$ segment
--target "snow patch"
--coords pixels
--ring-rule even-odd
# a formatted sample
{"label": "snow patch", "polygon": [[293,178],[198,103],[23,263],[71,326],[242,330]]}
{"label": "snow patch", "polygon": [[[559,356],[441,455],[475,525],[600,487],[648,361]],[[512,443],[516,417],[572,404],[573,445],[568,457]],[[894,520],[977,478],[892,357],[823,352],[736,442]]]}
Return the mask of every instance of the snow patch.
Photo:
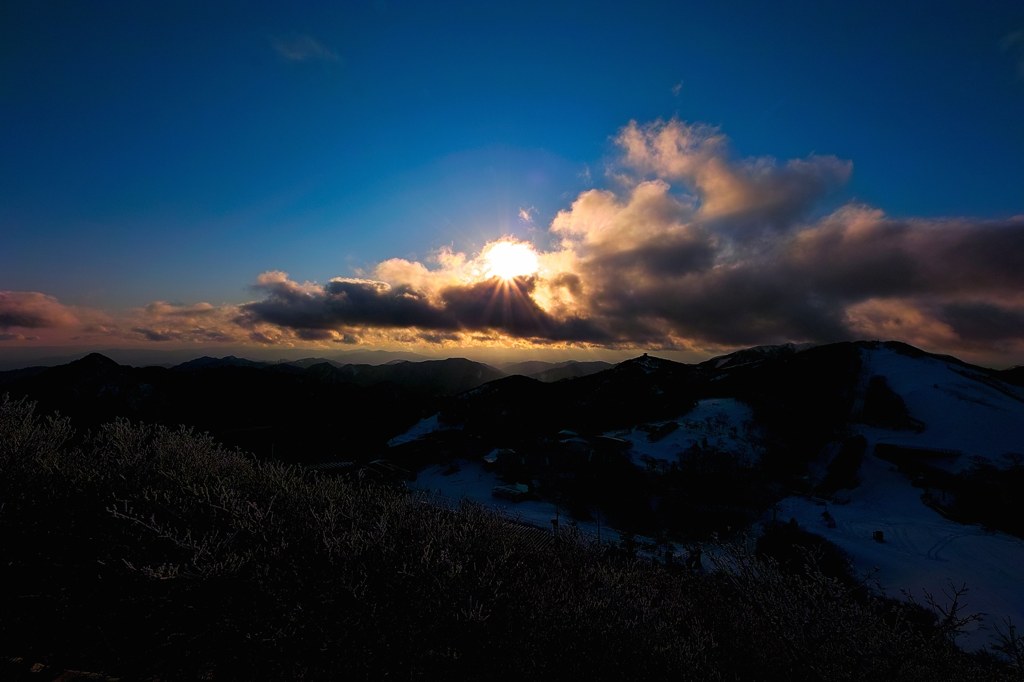
{"label": "snow patch", "polygon": [[605,434],[622,439],[629,443],[633,463],[643,466],[647,461],[654,460],[669,464],[678,462],[678,455],[694,445],[739,454],[753,461],[758,460],[763,451],[760,433],[754,423],[752,410],[747,404],[735,399],[723,398],[700,400],[693,409],[681,417]]}
{"label": "snow patch", "polygon": [[[414,489],[430,492],[454,502],[465,499],[502,512],[511,519],[548,530],[552,528],[551,520],[558,518],[561,529],[574,526],[584,534],[596,540],[615,543],[620,541],[620,534],[615,530],[595,521],[573,519],[564,509],[549,501],[531,499],[513,501],[492,496],[494,486],[508,485],[494,473],[488,471],[478,462],[459,460],[454,464],[433,465],[422,470],[409,486]],[[649,540],[644,537],[637,540]]]}
{"label": "snow patch", "polygon": [[439,422],[439,412],[435,414],[420,420],[404,433],[394,437],[387,441],[387,446],[392,447],[414,441],[432,433],[445,429]]}

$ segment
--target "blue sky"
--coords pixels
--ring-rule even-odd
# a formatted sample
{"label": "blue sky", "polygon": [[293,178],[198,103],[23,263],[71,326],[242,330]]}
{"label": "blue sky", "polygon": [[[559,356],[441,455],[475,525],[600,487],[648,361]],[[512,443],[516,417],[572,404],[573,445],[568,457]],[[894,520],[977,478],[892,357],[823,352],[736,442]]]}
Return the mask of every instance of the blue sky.
{"label": "blue sky", "polygon": [[[802,214],[801,221],[815,220],[853,202],[902,220],[961,219],[1013,222],[1024,213],[1024,9],[1020,2],[414,3],[384,2],[289,5],[281,3],[7,2],[0,9],[0,291],[39,293],[84,324],[125,331],[124,316],[151,303],[237,305],[268,295],[252,287],[262,272],[285,271],[293,282],[327,283],[333,277],[371,277],[378,264],[394,257],[425,264],[440,246],[474,257],[487,242],[509,234],[547,251],[559,247],[550,222],[589,189],[607,189],[623,197],[621,131],[632,122],[676,121],[713,127],[728,138],[728,157],[735,162],[772,157],[782,167],[788,160],[830,155],[852,164],[850,173]],[[10,313],[4,326],[11,343],[46,342],[46,324]],[[1014,345],[1019,303],[1004,291],[998,298],[1003,350]],[[696,344],[709,349],[733,340],[704,333]],[[673,179],[673,192],[700,196],[683,178]]]}

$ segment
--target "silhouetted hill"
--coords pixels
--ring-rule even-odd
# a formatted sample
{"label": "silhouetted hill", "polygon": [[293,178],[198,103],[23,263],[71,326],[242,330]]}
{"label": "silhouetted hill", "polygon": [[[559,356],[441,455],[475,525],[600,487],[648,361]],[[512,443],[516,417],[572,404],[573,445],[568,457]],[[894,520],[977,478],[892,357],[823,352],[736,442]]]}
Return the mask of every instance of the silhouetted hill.
{"label": "silhouetted hill", "polygon": [[573,360],[555,364],[549,368],[528,374],[530,376],[544,382],[551,382],[586,376],[612,368],[613,364],[601,361],[579,362]]}
{"label": "silhouetted hill", "polygon": [[703,379],[702,395],[709,397],[729,397],[741,400],[754,410],[756,422],[767,431],[770,448],[766,458],[766,464],[791,472],[803,471],[807,464],[849,419],[859,378],[860,354],[858,347],[852,343],[840,343],[810,348],[799,352],[789,349],[766,355],[760,351],[753,360],[749,354],[741,357],[743,361],[718,367],[706,362],[698,369]]}
{"label": "silhouetted hill", "polygon": [[458,396],[448,403],[441,416],[445,422],[463,424],[466,431],[497,441],[512,439],[516,441],[552,434],[564,428],[598,431],[684,411],[693,403],[688,381],[693,372],[692,366],[644,356],[587,376],[550,383],[519,375],[504,378]]}
{"label": "silhouetted hill", "polygon": [[807,344],[802,345],[790,343],[787,344],[759,346],[734,352],[713,358],[698,365],[705,369],[729,369],[750,364],[758,364],[790,356],[814,346]]}
{"label": "silhouetted hill", "polygon": [[403,351],[369,350],[352,350],[332,353],[328,359],[333,363],[344,364],[360,364],[379,365],[397,361],[423,362],[433,359],[418,353]]}
{"label": "silhouetted hill", "polygon": [[504,363],[499,366],[503,371],[510,375],[514,375],[531,376],[556,367],[560,363],[534,360],[510,363]]}
{"label": "silhouetted hill", "polygon": [[239,367],[267,367],[270,363],[259,362],[233,356],[229,356],[218,358],[208,356],[204,356],[180,364],[173,367],[174,370],[189,370],[202,369],[214,367],[226,367],[230,366]]}
{"label": "silhouetted hill", "polygon": [[72,416],[80,425],[91,427],[118,417],[171,425],[188,424],[204,428],[227,442],[265,456],[307,461],[371,458],[390,437],[403,430],[442,397],[458,393],[503,375],[492,367],[462,359],[386,365],[347,365],[339,368],[326,361],[304,368],[287,364],[274,365],[237,358],[199,358],[170,369],[158,367],[135,368],[118,364],[101,354],[94,354],[58,367],[0,372],[0,391],[32,397],[44,409]]}
{"label": "silhouetted hill", "polygon": [[337,368],[338,375],[344,377],[353,384],[363,386],[384,383],[395,383],[411,389],[434,395],[451,395],[474,388],[489,381],[503,377],[504,373],[492,367],[462,358],[449,358],[451,359],[417,362],[402,361],[383,365],[347,365]]}
{"label": "silhouetted hill", "polygon": [[132,418],[153,417],[166,407],[154,389],[154,383],[167,370],[159,368],[138,369],[120,365],[104,355],[93,353],[70,363],[27,374],[20,370],[0,373],[0,390],[8,391],[15,395],[29,395],[46,409],[76,416],[91,425],[120,416]]}
{"label": "silhouetted hill", "polygon": [[506,374],[527,376],[546,382],[551,382],[593,374],[614,367],[612,363],[600,361],[580,361],[570,360],[560,362],[528,361],[505,364],[500,367]]}
{"label": "silhouetted hill", "polygon": [[399,361],[382,365],[353,364],[338,366],[328,361],[313,364],[306,368],[306,373],[321,381],[333,384],[344,384],[361,387],[384,385],[397,385],[408,391],[430,397],[453,395],[476,387],[487,382],[505,376],[503,372],[487,365],[460,358],[418,362]]}
{"label": "silhouetted hill", "polygon": [[305,369],[314,365],[325,363],[338,367],[343,366],[344,363],[320,357],[310,357],[296,360],[280,360],[275,364],[282,365],[288,365],[300,368]]}
{"label": "silhouetted hill", "polygon": [[1004,381],[1019,386],[1024,386],[1024,366],[1019,366],[1009,369],[1003,370],[998,373],[999,378]]}

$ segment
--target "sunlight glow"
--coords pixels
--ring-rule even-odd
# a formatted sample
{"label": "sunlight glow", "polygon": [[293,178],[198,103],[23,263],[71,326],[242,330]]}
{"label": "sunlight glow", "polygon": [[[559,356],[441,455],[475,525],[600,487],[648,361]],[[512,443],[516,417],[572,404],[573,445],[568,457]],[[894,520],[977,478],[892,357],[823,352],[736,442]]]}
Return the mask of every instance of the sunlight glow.
{"label": "sunlight glow", "polygon": [[505,281],[511,280],[517,277],[534,275],[538,270],[538,255],[530,243],[514,241],[508,239],[493,242],[484,247],[481,255],[485,265],[485,277],[497,277]]}

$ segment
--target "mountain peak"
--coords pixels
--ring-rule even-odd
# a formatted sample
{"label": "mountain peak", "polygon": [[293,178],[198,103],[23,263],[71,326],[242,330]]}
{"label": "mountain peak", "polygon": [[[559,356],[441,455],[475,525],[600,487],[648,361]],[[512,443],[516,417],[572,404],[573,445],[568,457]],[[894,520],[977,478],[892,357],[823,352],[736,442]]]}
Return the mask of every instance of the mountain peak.
{"label": "mountain peak", "polygon": [[116,362],[107,356],[94,352],[85,356],[78,360],[69,363],[69,365],[80,367],[113,368],[121,366]]}
{"label": "mountain peak", "polygon": [[646,373],[649,373],[657,371],[680,366],[681,363],[676,362],[645,353],[641,356],[621,362],[617,367],[626,368],[637,368]]}

